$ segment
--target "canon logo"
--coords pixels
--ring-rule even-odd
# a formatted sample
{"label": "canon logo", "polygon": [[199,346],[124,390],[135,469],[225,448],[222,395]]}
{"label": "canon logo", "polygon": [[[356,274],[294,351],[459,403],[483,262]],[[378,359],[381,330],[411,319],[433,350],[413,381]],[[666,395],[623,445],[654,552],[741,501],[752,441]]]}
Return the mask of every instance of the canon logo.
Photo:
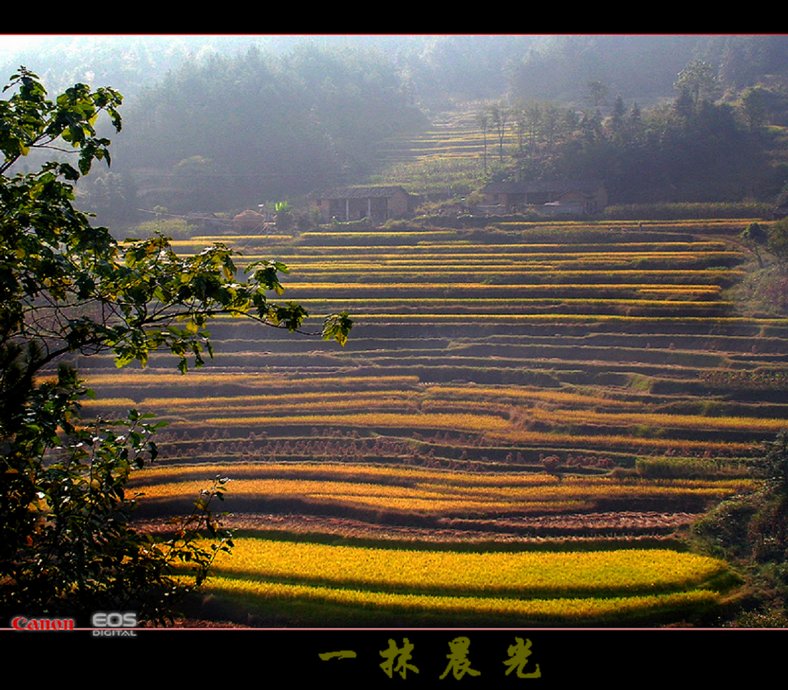
{"label": "canon logo", "polygon": [[59,619],[41,618],[37,619],[29,619],[23,616],[16,616],[11,621],[11,626],[14,630],[23,631],[71,631],[75,629],[75,623],[74,619],[67,618]]}

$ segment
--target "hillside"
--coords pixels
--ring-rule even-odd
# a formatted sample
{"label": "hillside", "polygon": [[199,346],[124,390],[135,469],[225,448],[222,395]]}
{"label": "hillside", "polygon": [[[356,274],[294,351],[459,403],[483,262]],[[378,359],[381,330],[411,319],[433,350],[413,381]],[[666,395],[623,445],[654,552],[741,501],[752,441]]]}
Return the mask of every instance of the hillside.
{"label": "hillside", "polygon": [[616,108],[576,110],[560,107],[552,103],[497,101],[456,103],[452,110],[433,114],[429,128],[416,134],[403,134],[384,143],[376,182],[400,184],[411,192],[429,197],[461,199],[492,181],[531,181],[563,179],[603,179],[612,205],[666,203],[743,202],[756,200],[773,204],[785,182],[785,127],[780,110],[775,107],[768,119],[764,116],[757,124],[745,124],[747,109],[741,104],[704,101],[683,104],[678,98],[653,109],[641,111],[636,104],[617,101]]}
{"label": "hillside", "polygon": [[[487,107],[487,103],[474,102],[457,105],[454,110],[432,114],[427,130],[414,135],[402,136],[384,141],[381,147],[379,165],[380,172],[372,177],[374,181],[389,184],[398,184],[414,194],[434,195],[461,194],[480,186],[485,182],[484,158],[485,150],[485,136],[477,122],[477,114]],[[487,152],[489,156],[493,150],[493,135],[487,134]],[[513,138],[511,134],[505,138],[510,145]]]}
{"label": "hillside", "polygon": [[[159,205],[176,214],[200,211],[233,213],[286,198],[294,202],[315,189],[368,182],[371,178],[397,181],[422,194],[464,195],[491,177],[604,177],[616,203],[772,200],[785,184],[786,42],[782,36],[360,36],[206,36],[67,37],[41,38],[0,54],[9,73],[21,63],[40,73],[53,92],[77,80],[112,85],[124,92],[124,133],[116,143],[112,174],[99,174],[83,190],[85,208],[99,208],[107,224],[129,226]],[[509,117],[504,136],[507,150],[500,156],[497,127],[488,121],[488,161],[483,163],[482,105],[528,110],[529,115]],[[696,95],[694,106],[702,116],[696,123],[678,122],[669,112],[680,103],[682,82]],[[702,102],[715,105],[701,114]]]}

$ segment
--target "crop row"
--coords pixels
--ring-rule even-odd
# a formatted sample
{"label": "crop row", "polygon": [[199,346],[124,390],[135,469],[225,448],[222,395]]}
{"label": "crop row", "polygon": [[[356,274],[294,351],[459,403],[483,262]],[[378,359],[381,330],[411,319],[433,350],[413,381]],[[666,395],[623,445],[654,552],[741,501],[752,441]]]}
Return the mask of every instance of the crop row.
{"label": "crop row", "polygon": [[[730,308],[733,303],[719,300],[715,301],[706,300],[698,301],[687,299],[576,298],[562,297],[501,297],[497,298],[481,297],[445,297],[418,297],[417,302],[407,305],[411,308],[422,306],[426,309],[444,305],[448,308],[454,308],[466,306],[491,309],[505,307],[557,307],[572,306],[576,308],[593,308],[602,307],[612,308],[645,307],[678,309],[707,308]],[[360,304],[369,309],[380,305],[387,306],[394,304],[402,304],[402,298],[382,297],[363,297],[359,298],[302,298],[298,301],[306,306],[323,305],[347,305],[351,307]]]}
{"label": "crop row", "polygon": [[345,415],[323,414],[307,415],[259,416],[216,417],[205,419],[206,423],[218,426],[230,425],[253,426],[275,425],[279,426],[296,425],[326,425],[410,428],[415,429],[468,429],[480,432],[509,430],[511,426],[508,420],[494,415],[467,414],[457,413],[450,414],[438,413],[415,414],[401,413],[365,413],[361,412]]}
{"label": "crop row", "polygon": [[[689,322],[721,326],[740,323],[744,324],[788,326],[788,318],[752,318],[736,316],[690,316],[677,314],[670,316],[638,316],[619,314],[598,314],[578,313],[558,314],[554,313],[520,314],[435,313],[427,312],[415,314],[404,313],[354,312],[354,317],[360,322],[385,322],[389,323],[406,322],[427,323],[449,321],[464,323],[470,321],[482,321],[486,323],[535,322],[557,322],[566,321],[582,323],[601,321],[616,322],[618,321],[645,324],[664,322],[684,323]],[[315,317],[325,317],[316,313]]]}
{"label": "crop row", "polygon": [[787,425],[785,419],[777,419],[746,417],[732,417],[653,413],[635,413],[627,412],[605,413],[567,408],[547,410],[536,407],[519,410],[522,417],[543,421],[560,420],[561,424],[576,422],[631,427],[639,425],[651,425],[658,428],[683,428],[725,430],[741,430],[778,432]]}
{"label": "crop row", "polygon": [[[777,432],[785,425],[785,420],[752,416],[711,416],[676,413],[611,411],[603,412],[586,409],[533,406],[510,408],[506,400],[550,402],[556,405],[608,405],[627,408],[636,407],[638,403],[556,391],[537,391],[507,387],[460,387],[435,386],[425,389],[429,399],[424,399],[415,391],[364,391],[284,393],[252,396],[248,395],[201,397],[146,398],[140,401],[141,407],[169,411],[185,409],[197,414],[215,414],[217,407],[224,412],[244,412],[248,415],[235,418],[240,425],[273,423],[282,424],[292,423],[293,412],[315,410],[325,412],[329,410],[410,409],[409,417],[354,414],[337,418],[330,415],[318,415],[305,421],[331,424],[341,421],[351,425],[400,426],[406,422],[418,427],[460,428],[467,422],[473,430],[486,431],[513,428],[489,415],[502,409],[516,409],[517,419],[563,424],[581,423],[608,426],[627,426],[651,425],[660,428],[684,428],[718,430],[743,430]],[[414,412],[418,406],[424,411],[437,409],[441,405],[452,405],[466,410],[475,409],[486,414],[469,417],[465,415],[418,415]],[[131,398],[119,397],[84,402],[82,407],[101,409],[132,406],[136,404]],[[210,422],[219,425],[232,424],[229,419],[211,417]],[[262,417],[250,417],[256,410],[267,413],[268,422],[262,421]],[[442,393],[452,393],[450,400],[436,397]]]}
{"label": "crop row", "polygon": [[[413,244],[379,246],[375,244],[347,244],[340,247],[333,245],[277,245],[273,251],[268,235],[231,236],[240,241],[237,245],[229,244],[239,250],[244,260],[270,259],[274,253],[276,258],[287,263],[319,261],[374,261],[401,260],[414,261],[443,259],[450,260],[468,259],[485,260],[515,256],[527,259],[533,255],[548,253],[557,257],[586,255],[591,256],[624,254],[633,257],[658,254],[666,258],[688,254],[699,256],[723,254],[730,258],[741,258],[745,255],[737,248],[732,250],[727,243],[712,241],[691,241],[607,242],[601,239],[595,243],[573,242],[509,242],[505,243],[452,240],[439,242],[420,240]],[[179,253],[188,254],[183,250],[189,247],[201,250],[208,244],[214,242],[227,243],[227,236],[199,238],[172,241]],[[353,232],[349,237],[358,236]]]}
{"label": "crop row", "polygon": [[[741,272],[735,269],[655,269],[650,271],[642,269],[587,270],[577,269],[561,271],[537,268],[533,271],[521,266],[510,269],[480,270],[484,278],[491,274],[503,276],[522,276],[517,282],[506,284],[467,280],[470,272],[467,268],[428,271],[416,270],[421,279],[415,284],[399,280],[408,273],[400,269],[364,271],[365,280],[364,289],[372,291],[394,287],[409,289],[419,288],[423,290],[434,289],[503,289],[531,284],[574,285],[604,286],[637,283],[644,287],[672,285],[717,285],[741,277]],[[306,289],[314,290],[320,289],[338,292],[340,287],[332,282],[314,282],[289,282],[284,286],[291,291]],[[353,275],[357,272],[326,267],[320,275]],[[465,275],[465,280],[446,282],[453,275]],[[379,276],[386,276],[393,284],[374,281]]]}
{"label": "crop row", "polygon": [[[223,468],[232,480],[227,500],[233,510],[247,510],[272,500],[306,502],[314,506],[336,506],[345,509],[373,509],[409,514],[455,517],[518,515],[551,513],[588,512],[608,504],[626,502],[633,510],[641,501],[649,505],[654,501],[695,506],[751,489],[752,482],[745,479],[620,479],[598,476],[567,475],[562,478],[544,473],[471,475],[457,471],[431,471],[405,466],[382,468],[376,466],[325,462],[324,466],[313,463],[241,463]],[[192,465],[164,468],[135,479],[135,485],[143,494],[144,502],[181,500],[200,494],[214,465]]]}
{"label": "crop row", "polygon": [[[556,484],[558,480],[553,476],[543,473],[504,472],[489,474],[433,470],[421,467],[397,466],[373,464],[350,464],[328,461],[315,462],[281,463],[274,462],[232,463],[232,474],[234,478],[305,479],[389,484],[396,483],[407,486],[417,483],[433,483],[437,485],[470,486],[519,486],[532,487]],[[170,464],[154,469],[144,469],[134,474],[135,484],[155,482],[173,482],[187,480],[201,480],[212,474],[218,474],[229,469],[226,465],[200,464]]]}
{"label": "crop row", "polygon": [[661,549],[569,552],[489,552],[483,553],[373,548],[273,541],[261,539],[240,538],[230,559],[219,554],[216,563],[219,573],[349,587],[397,590],[453,592],[478,596],[493,596],[502,592],[521,597],[651,594],[699,585],[725,573],[726,563],[713,558]]}
{"label": "crop row", "polygon": [[178,383],[179,389],[204,385],[237,385],[245,387],[258,387],[268,390],[300,388],[310,387],[321,390],[328,386],[364,386],[368,385],[379,386],[387,383],[396,386],[417,384],[420,380],[415,376],[384,375],[376,376],[294,376],[290,374],[269,374],[256,371],[232,372],[212,370],[203,372],[191,372],[187,377],[180,374],[159,371],[154,374],[150,372],[128,370],[114,373],[91,373],[87,378],[89,385],[106,386],[118,384],[129,387],[161,384],[165,388]]}
{"label": "crop row", "polygon": [[[617,478],[608,476],[588,477],[570,474],[562,478],[545,472],[518,472],[470,473],[462,471],[438,470],[403,465],[353,464],[326,461],[316,462],[278,462],[233,463],[232,475],[239,481],[273,481],[266,490],[276,490],[276,481],[335,482],[365,486],[399,487],[411,490],[416,487],[446,495],[464,495],[481,493],[497,497],[522,491],[553,491],[598,496],[612,490],[616,492],[647,493],[654,487],[659,491],[669,492],[691,490],[726,492],[751,489],[752,483],[738,479],[715,480],[683,479],[670,479],[648,482],[633,477]],[[133,478],[136,484],[153,481],[170,483],[173,487],[180,481],[202,481],[206,476],[228,470],[228,466],[205,464],[179,464],[138,471]],[[170,488],[158,495],[173,495],[174,488]],[[245,491],[254,491],[251,484],[245,484]]]}
{"label": "crop row", "polygon": [[[415,390],[373,390],[317,391],[292,393],[280,391],[272,391],[267,394],[248,395],[241,392],[231,396],[158,397],[141,399],[141,404],[156,408],[184,407],[191,409],[208,408],[230,404],[256,406],[295,404],[315,402],[325,402],[328,407],[337,402],[362,396],[366,400],[379,397],[407,401],[416,398],[430,400],[446,395],[464,402],[477,401],[481,398],[489,398],[497,402],[517,400],[542,401],[558,404],[615,406],[627,408],[642,407],[641,402],[558,390],[547,390],[525,387],[503,386],[449,386],[436,385],[422,387],[422,392]],[[126,404],[130,399],[103,399],[89,402],[97,406]]]}
{"label": "crop row", "polygon": [[[743,258],[738,252],[710,251],[701,252],[691,251],[620,251],[608,252],[599,250],[592,252],[470,252],[424,253],[416,256],[409,252],[398,254],[388,252],[383,254],[369,253],[349,257],[345,254],[292,255],[280,254],[278,258],[287,263],[298,262],[299,268],[344,268],[366,269],[384,266],[410,268],[438,266],[445,264],[481,268],[502,265],[514,265],[550,262],[559,265],[578,262],[586,263],[662,260],[679,263],[697,261],[701,259],[723,262],[733,259],[739,261]],[[266,255],[256,255],[245,252],[243,256],[244,260],[263,260]]]}
{"label": "crop row", "polygon": [[316,626],[324,626],[334,621],[324,607],[341,607],[341,615],[332,625],[345,627],[357,620],[369,627],[371,620],[377,626],[386,621],[394,625],[402,625],[402,616],[415,616],[419,619],[449,621],[456,626],[456,620],[515,621],[521,624],[556,625],[620,624],[625,621],[679,620],[695,612],[708,610],[719,605],[723,596],[709,589],[695,589],[667,594],[613,597],[520,598],[457,596],[393,593],[266,581],[261,578],[246,579],[217,576],[207,581],[206,590],[216,596],[240,602],[244,615],[255,614],[265,617],[278,614],[278,618],[291,616],[295,603],[303,610],[304,605],[314,604],[316,608],[308,622]]}
{"label": "crop row", "polygon": [[[609,242],[601,241],[595,243],[571,242],[525,242],[521,241],[502,243],[491,241],[455,241],[448,242],[420,242],[415,245],[388,245],[380,248],[373,245],[346,245],[340,253],[335,246],[294,246],[280,249],[276,255],[283,260],[319,258],[343,260],[372,257],[385,259],[390,258],[405,258],[415,260],[422,256],[442,256],[448,258],[480,258],[497,256],[504,257],[512,254],[528,256],[533,253],[550,252],[559,256],[575,254],[621,253],[634,255],[656,252],[666,255],[688,252],[699,255],[709,252],[723,252],[741,256],[741,251],[732,248],[726,242],[705,240],[695,241]],[[260,238],[237,236],[247,248],[257,246],[268,248],[268,238],[264,236]],[[208,240],[221,240],[218,236],[211,238],[197,238],[187,241],[203,248]]]}
{"label": "crop row", "polygon": [[[546,295],[554,299],[575,296],[594,298],[600,298],[605,296],[626,298],[628,293],[661,297],[666,294],[685,299],[696,295],[709,298],[719,296],[722,289],[718,284],[623,283],[471,283],[457,282],[420,283],[416,282],[394,282],[390,284],[374,283],[370,285],[346,285],[330,290],[330,285],[319,283],[304,283],[294,286],[303,293],[327,292],[339,299],[337,293],[348,292],[347,297],[362,300],[380,298],[381,291],[417,297],[420,301],[427,298],[430,291],[435,291],[444,296],[453,295],[457,296],[464,292],[477,293],[475,297],[492,299],[499,293],[511,293],[508,297],[513,298],[519,295]],[[364,296],[358,297],[359,291]]]}

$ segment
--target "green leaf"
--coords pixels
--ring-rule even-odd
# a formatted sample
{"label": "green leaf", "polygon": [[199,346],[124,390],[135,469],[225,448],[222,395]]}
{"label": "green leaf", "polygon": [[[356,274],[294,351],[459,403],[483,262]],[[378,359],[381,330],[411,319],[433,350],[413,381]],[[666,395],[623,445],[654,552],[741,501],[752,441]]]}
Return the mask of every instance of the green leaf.
{"label": "green leaf", "polygon": [[323,340],[335,340],[343,347],[346,343],[353,325],[352,320],[347,312],[331,315],[325,319],[322,334]]}

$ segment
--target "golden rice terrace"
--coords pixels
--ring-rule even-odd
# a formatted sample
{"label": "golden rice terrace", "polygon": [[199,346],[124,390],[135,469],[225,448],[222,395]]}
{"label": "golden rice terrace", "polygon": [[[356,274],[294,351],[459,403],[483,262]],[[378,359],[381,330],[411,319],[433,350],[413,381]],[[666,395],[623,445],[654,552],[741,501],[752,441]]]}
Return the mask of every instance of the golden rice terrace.
{"label": "golden rice terrace", "polygon": [[707,619],[735,591],[737,580],[726,563],[689,554],[675,534],[722,499],[754,488],[749,469],[762,443],[786,426],[788,319],[769,311],[742,310],[732,291],[745,273],[746,252],[733,240],[742,222],[710,221],[652,224],[509,223],[481,230],[306,232],[292,240],[262,236],[201,237],[177,243],[185,254],[217,239],[241,249],[244,261],[273,257],[291,266],[284,297],[303,303],[314,317],[347,308],[356,324],[346,348],[228,318],[213,322],[217,359],[204,369],[180,376],[165,357],[154,359],[147,371],[115,369],[110,360],[90,359],[89,381],[99,394],[86,411],[106,413],[133,406],[166,419],[170,424],[159,436],[162,458],[134,481],[142,496],[140,515],[154,525],[187,505],[218,474],[231,478],[225,507],[242,538],[206,585],[225,617],[239,611],[262,624],[308,625],[405,624],[647,625]]}

